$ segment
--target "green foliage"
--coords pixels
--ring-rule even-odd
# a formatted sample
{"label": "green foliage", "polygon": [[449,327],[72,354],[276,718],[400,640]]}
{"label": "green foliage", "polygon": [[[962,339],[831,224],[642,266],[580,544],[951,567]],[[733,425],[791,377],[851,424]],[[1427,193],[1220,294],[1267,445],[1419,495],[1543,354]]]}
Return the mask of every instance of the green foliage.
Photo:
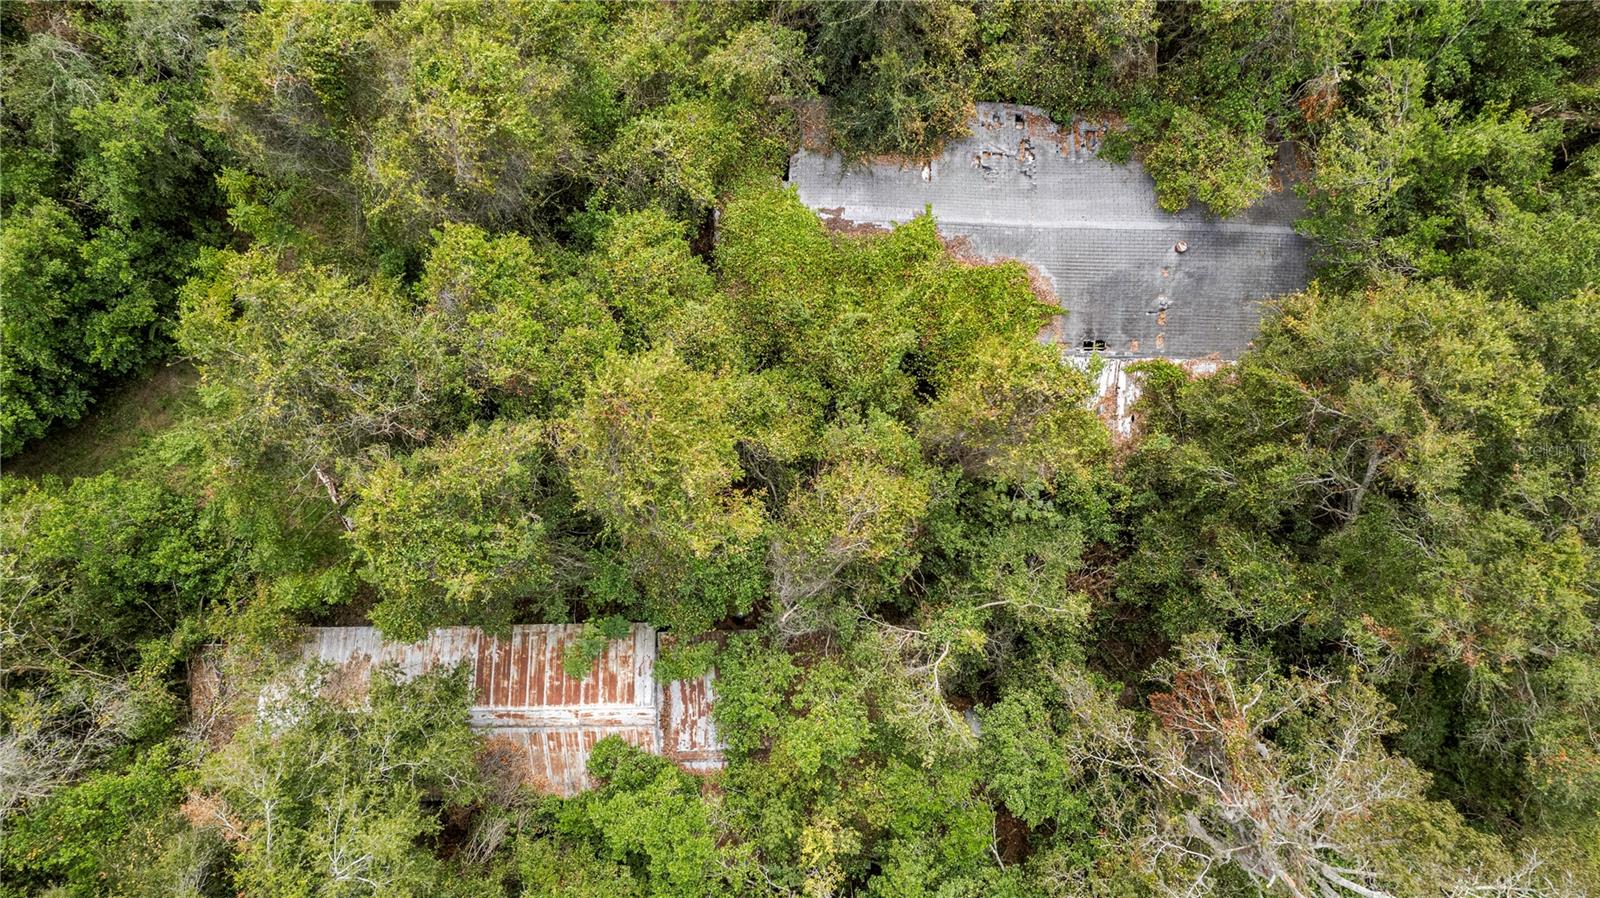
{"label": "green foliage", "polygon": [[674,640],[661,644],[654,672],[657,681],[663,683],[698,678],[713,670],[718,652],[718,644],[711,640],[687,643]]}
{"label": "green foliage", "polygon": [[[1173,632],[1183,632],[1197,619],[1230,620],[1265,630],[1299,629],[1304,638],[1346,639],[1368,663],[1387,671],[1414,732],[1406,738],[1413,752],[1444,764],[1443,732],[1476,732],[1483,748],[1454,756],[1451,767],[1514,737],[1492,722],[1549,686],[1550,646],[1586,659],[1592,651],[1592,547],[1564,494],[1590,495],[1570,456],[1531,449],[1555,438],[1544,429],[1588,400],[1549,394],[1539,355],[1514,339],[1529,325],[1517,307],[1437,284],[1388,283],[1355,300],[1312,292],[1289,304],[1231,376],[1199,382],[1164,381],[1149,405],[1154,432],[1133,459],[1134,478],[1151,490],[1138,496],[1137,550],[1122,588],[1130,595],[1157,596]],[[1471,688],[1441,695],[1415,675],[1434,667],[1460,671]],[[1554,714],[1590,714],[1582,701]],[[1569,347],[1581,334],[1546,337]]]}
{"label": "green foliage", "polygon": [[703,60],[700,78],[712,96],[728,101],[742,101],[752,107],[758,106],[773,97],[794,100],[813,97],[818,63],[806,53],[804,32],[766,20],[755,19],[732,30],[725,43],[708,54]]}
{"label": "green foliage", "polygon": [[517,605],[537,598],[548,582],[544,526],[538,511],[544,436],[537,421],[471,429],[446,443],[416,451],[404,460],[380,463],[361,482],[352,514],[350,535],[370,581],[383,595],[371,615],[387,636],[404,641],[418,641],[433,627],[468,623],[502,629],[518,611]]}
{"label": "green foliage", "polygon": [[174,293],[201,245],[217,243],[220,195],[212,183],[217,151],[196,123],[206,49],[217,43],[235,10],[186,1],[160,4],[106,3],[47,8],[12,5],[0,13],[0,96],[7,110],[0,127],[0,159],[7,172],[0,195],[6,214],[0,238],[0,281],[5,287],[6,311],[0,333],[6,348],[0,368],[0,454],[9,455],[57,422],[76,422],[106,384],[171,351],[167,320],[173,310]]}
{"label": "green foliage", "polygon": [[329,267],[313,266],[283,271],[278,258],[264,251],[220,254],[209,263],[210,274],[187,286],[179,341],[202,369],[202,394],[228,438],[244,453],[313,474],[338,503],[338,481],[368,465],[374,452],[416,448],[464,426],[478,412],[495,407],[519,411],[551,411],[576,397],[570,375],[592,367],[617,340],[616,326],[569,279],[540,279],[545,269],[527,240],[514,236],[491,239],[477,229],[463,226],[444,229],[423,273],[420,305],[387,278],[359,284]]}
{"label": "green foliage", "polygon": [[1317,215],[1307,232],[1324,240],[1335,273],[1397,272],[1408,275],[1449,274],[1480,256],[1466,251],[1474,238],[1488,237],[1489,220],[1515,215],[1521,208],[1545,209],[1536,187],[1549,173],[1552,146],[1560,132],[1556,127],[1536,124],[1525,111],[1509,112],[1501,105],[1468,112],[1452,101],[1429,102],[1427,67],[1415,60],[1397,60],[1375,68],[1362,84],[1362,104],[1337,123],[1319,147],[1312,198]]}
{"label": "green foliage", "polygon": [[311,267],[282,272],[270,252],[219,255],[210,266],[213,276],[191,282],[187,289],[178,341],[202,371],[202,399],[214,410],[239,452],[303,472],[314,472],[325,487],[349,465],[361,465],[372,450],[384,447],[408,448],[427,443],[437,431],[463,425],[472,399],[462,358],[449,352],[432,317],[420,314],[392,283],[358,284],[329,268]]}
{"label": "green foliage", "polygon": [[517,872],[523,895],[540,897],[569,896],[576,898],[632,898],[643,894],[629,867],[617,862],[601,858],[589,846],[567,847],[558,839],[520,836],[516,844]]}
{"label": "green foliage", "polygon": [[224,592],[241,565],[223,522],[208,509],[197,508],[191,498],[155,480],[114,472],[65,484],[52,478],[35,484],[4,481],[4,512],[0,517],[0,571],[8,598],[0,647],[8,670],[73,670],[86,665],[128,669],[140,642],[168,633],[185,617],[198,614]]}
{"label": "green foliage", "polygon": [[755,144],[735,116],[740,112],[708,100],[686,100],[639,116],[622,129],[610,150],[599,160],[599,199],[629,209],[657,203],[681,217],[691,220],[702,220],[716,202],[719,190],[727,187],[760,160],[766,148]]}
{"label": "green foliage", "polygon": [[815,5],[810,11],[816,18],[816,56],[822,62],[821,79],[834,103],[828,122],[834,140],[848,152],[879,151],[923,156],[964,125],[972,99],[967,48],[972,43],[978,19],[968,4],[943,1],[913,5],[876,1],[865,6]]}
{"label": "green foliage", "polygon": [[788,653],[767,647],[752,634],[739,634],[730,639],[727,647],[718,656],[718,699],[713,708],[721,735],[731,756],[738,759],[766,746],[780,723],[778,713],[785,703],[788,690],[800,672]]}
{"label": "green foliage", "polygon": [[631,625],[627,618],[617,615],[609,615],[604,617],[586,621],[577,640],[568,646],[562,657],[563,668],[567,675],[577,679],[583,679],[590,675],[596,661],[604,655],[610,642],[628,637]]}
{"label": "green foliage", "polygon": [[581,802],[590,825],[599,832],[606,855],[642,870],[650,894],[679,898],[713,894],[716,847],[708,807],[700,801],[694,778],[676,768],[671,762],[629,746],[616,736],[599,741],[590,757],[589,773],[602,783],[601,788]]}
{"label": "green foliage", "polygon": [[1037,692],[1015,689],[983,714],[981,749],[989,787],[1010,812],[1033,828],[1053,819],[1067,819],[1085,814],[1082,795],[1076,789],[1079,773],[1058,737],[1049,706]]}
{"label": "green foliage", "polygon": [[65,208],[54,200],[42,198],[21,215],[9,214],[0,233],[0,282],[4,282],[8,305],[0,334],[6,349],[0,371],[5,407],[0,417],[0,451],[9,454],[59,420],[77,420],[92,402],[94,388],[108,378],[130,372],[163,348],[163,326],[159,321],[160,287],[149,280],[146,257],[154,248],[130,233],[106,229],[90,240]]}
{"label": "green foliage", "polygon": [[[0,483],[0,895],[733,895],[1022,896],[1588,894],[1600,886],[1594,848],[1600,809],[1600,644],[1596,644],[1600,317],[1596,293],[1600,20],[1582,4],[1221,2],[627,3],[96,3],[0,5],[3,335],[0,454],[84,412],[104,385],[177,348],[194,359],[202,402],[95,476]],[[883,234],[834,233],[776,180],[796,142],[913,160],[962,130],[976,98],[1113,123],[1103,159],[1141,159],[1163,206],[1231,215],[1285,184],[1298,185],[1324,266],[1317,286],[1274,307],[1252,351],[1209,378],[1146,361],[1138,433],[1115,446],[1089,406],[1092,380],[1037,341],[1052,315],[1022,267],[953,258],[929,213]],[[714,676],[714,715],[728,765],[699,779],[614,737],[593,748],[591,792],[541,799],[481,775],[462,676],[378,674],[366,695],[316,671],[261,698],[249,674],[306,623],[371,621],[401,639],[441,626],[583,619],[563,666],[581,675],[638,619],[663,629],[658,680]],[[186,719],[181,661],[214,641],[241,690]]]}
{"label": "green foliage", "polygon": [[925,765],[915,759],[916,741],[868,710],[878,693],[870,667],[848,667],[833,659],[817,659],[801,674],[784,654],[743,642],[719,659],[717,718],[736,758],[757,747],[764,749],[760,757],[732,764],[728,773],[725,808],[732,825],[759,854],[764,875],[778,887],[824,893],[852,890],[868,894],[930,894],[937,888],[976,888],[975,878],[986,865],[994,813],[974,796],[976,773],[963,757],[940,754],[938,763]]}
{"label": "green foliage", "polygon": [[276,1],[241,19],[237,39],[214,54],[212,92],[214,126],[227,140],[230,150],[263,179],[261,203],[272,216],[317,223],[314,233],[328,239],[345,239],[359,228],[356,185],[350,177],[355,160],[347,143],[376,108],[379,45],[371,31],[376,13],[368,4],[308,5]]}
{"label": "green foliage", "polygon": [[715,287],[703,261],[691,254],[682,223],[655,209],[619,215],[607,222],[589,270],[610,307],[615,310],[631,343],[637,346],[657,341],[667,330],[674,314],[687,307],[703,307]]}
{"label": "green foliage", "polygon": [[1091,392],[1087,376],[1077,369],[1061,365],[1056,353],[1042,345],[993,339],[980,345],[964,376],[926,410],[920,423],[921,439],[932,455],[953,461],[968,477],[1026,485],[1049,484],[1064,476],[1082,473],[1102,457],[1107,445],[1104,426],[1087,407]]}
{"label": "green foliage", "polygon": [[471,394],[505,413],[549,413],[565,408],[580,395],[586,379],[606,352],[619,346],[618,326],[578,279],[558,274],[557,265],[525,238],[512,234],[493,237],[471,225],[448,225],[436,234],[418,285],[426,319],[442,333],[441,338],[451,354],[460,357]]}
{"label": "green foliage", "polygon": [[1059,485],[1053,494],[1035,491],[1009,491],[991,486],[959,485],[953,500],[929,517],[925,574],[935,585],[918,610],[924,653],[950,651],[948,676],[966,690],[975,686],[960,675],[963,668],[1025,678],[1030,666],[1080,659],[1085,628],[1096,603],[1097,564],[1084,556],[1096,543],[1115,537],[1105,485],[1086,482]]}
{"label": "green foliage", "polygon": [[274,715],[245,726],[225,749],[204,761],[199,786],[219,804],[220,826],[241,843],[234,883],[246,892],[268,894],[326,894],[328,889],[360,888],[377,894],[430,892],[446,888],[449,870],[424,844],[442,827],[438,817],[424,808],[423,799],[432,797],[448,807],[468,805],[482,794],[474,762],[478,740],[466,726],[467,682],[462,673],[439,672],[402,684],[395,672],[375,671],[366,707],[348,707],[318,695],[312,682],[293,688]]}
{"label": "green foliage", "polygon": [[824,462],[814,477],[791,495],[780,524],[772,559],[774,598],[781,612],[776,623],[784,634],[801,633],[827,626],[828,599],[836,592],[848,589],[860,606],[871,608],[880,589],[891,589],[912,572],[920,559],[914,541],[933,496],[933,478],[906,428],[886,416],[876,415],[864,421],[841,422],[823,436]]}
{"label": "green foliage", "polygon": [[580,506],[600,516],[646,576],[670,585],[683,575],[683,562],[742,552],[760,528],[762,516],[759,506],[735,486],[738,464],[728,382],[689,368],[671,347],[637,355],[608,357],[581,403],[559,426],[559,444]]}
{"label": "green foliage", "polygon": [[109,876],[121,881],[127,853],[138,850],[145,826],[162,822],[181,796],[183,781],[170,770],[179,748],[167,742],[120,769],[105,769],[62,791],[15,820],[9,820],[0,840],[0,868],[35,884],[58,881],[67,895],[97,895]]}
{"label": "green foliage", "polygon": [[371,187],[366,212],[375,230],[397,245],[415,244],[428,228],[447,221],[471,221],[493,228],[526,222],[528,214],[539,210],[549,195],[559,191],[581,147],[561,99],[571,88],[572,73],[557,61],[548,59],[520,32],[519,21],[528,10],[512,5],[469,7],[448,3],[412,2],[376,29],[378,40],[395,45],[386,63],[392,79],[381,105],[382,116],[371,127],[371,147],[361,160]]}
{"label": "green foliage", "polygon": [[1545,189],[1539,201],[1519,205],[1501,185],[1484,186],[1481,206],[1467,211],[1466,225],[1470,234],[1470,245],[1461,248],[1453,268],[1462,280],[1494,294],[1514,297],[1531,306],[1560,302],[1592,284],[1591,271],[1600,270],[1600,229],[1594,228],[1597,193],[1569,175],[1555,192]]}
{"label": "green foliage", "polygon": [[[1418,263],[1445,264],[1426,248],[1461,235],[1459,226],[1416,229],[1434,214],[1455,224],[1477,210],[1451,205],[1448,181],[1466,182],[1470,191],[1504,181],[1524,211],[1559,201],[1516,184],[1529,158],[1520,150],[1536,144],[1538,161],[1549,163],[1551,140],[1592,130],[1592,120],[1563,111],[1583,107],[1585,78],[1569,61],[1593,45],[1593,29],[1552,3],[1387,5],[1266,0],[1250,3],[947,3],[801,8],[822,61],[822,87],[832,101],[828,119],[835,140],[850,154],[889,153],[923,156],[964,129],[972,98],[1037,105],[1059,120],[1108,115],[1125,119],[1165,208],[1180,209],[1197,199],[1221,216],[1241,210],[1264,195],[1273,145],[1285,138],[1317,143],[1316,193],[1327,206],[1314,225],[1339,266],[1415,271]],[[1405,109],[1406,123],[1377,112],[1394,70],[1406,69],[1413,96],[1386,109]],[[1419,131],[1417,122],[1480,120],[1447,137]],[[1509,107],[1537,110],[1543,125],[1503,116]],[[1454,242],[1447,252],[1470,249],[1471,243]]]}
{"label": "green foliage", "polygon": [[1152,135],[1144,140],[1142,161],[1157,183],[1157,198],[1161,207],[1169,211],[1183,210],[1194,200],[1204,203],[1218,216],[1229,216],[1247,208],[1267,192],[1269,152],[1258,136],[1250,133],[1240,134],[1198,112],[1177,106],[1160,126],[1152,126]]}
{"label": "green foliage", "polygon": [[1124,2],[1043,3],[1030,0],[1005,0],[981,8],[978,29],[979,58],[978,99],[1003,102],[1023,101],[1043,107],[1057,121],[1116,108],[1122,97],[1147,75],[1158,20],[1154,1]]}
{"label": "green foliage", "polygon": [[808,90],[810,76],[796,32],[761,21],[753,7],[692,8],[679,14],[637,6],[518,3],[473,7],[419,0],[385,14],[365,5],[325,10],[293,3],[271,3],[244,19],[239,39],[215,57],[213,123],[249,169],[235,178],[252,231],[285,235],[315,255],[366,259],[413,256],[431,228],[457,221],[494,229],[549,227],[596,195],[607,205],[658,206],[699,222],[718,195],[758,165],[772,166],[782,154],[779,125],[788,115],[773,97]]}
{"label": "green foliage", "polygon": [[751,190],[735,196],[724,211],[717,261],[733,298],[724,311],[734,322],[731,336],[742,344],[741,356],[759,367],[783,366],[814,380],[844,408],[865,411],[873,407],[909,418],[919,388],[935,392],[948,388],[986,339],[1018,342],[1033,338],[1049,318],[1049,308],[1034,295],[1021,265],[965,266],[945,252],[931,217],[923,216],[880,239],[829,238],[814,214],[788,192]]}
{"label": "green foliage", "polygon": [[[1155,722],[1144,742],[1130,745],[1128,767],[1155,781],[1156,831],[1149,843],[1195,845],[1193,854],[1173,854],[1153,865],[1167,890],[1231,881],[1263,887],[1282,879],[1359,891],[1379,882],[1405,895],[1501,880],[1509,874],[1509,859],[1495,839],[1471,832],[1448,804],[1426,801],[1421,794],[1425,781],[1408,761],[1388,754],[1380,739],[1395,729],[1378,694],[1354,675],[1340,683],[1312,676],[1279,674],[1262,654],[1226,645],[1213,633],[1187,636],[1174,658],[1156,668],[1163,690],[1149,698]],[[1405,856],[1393,851],[1392,829],[1373,826],[1374,819],[1409,830]],[[1250,810],[1267,806],[1305,808],[1292,820]]]}

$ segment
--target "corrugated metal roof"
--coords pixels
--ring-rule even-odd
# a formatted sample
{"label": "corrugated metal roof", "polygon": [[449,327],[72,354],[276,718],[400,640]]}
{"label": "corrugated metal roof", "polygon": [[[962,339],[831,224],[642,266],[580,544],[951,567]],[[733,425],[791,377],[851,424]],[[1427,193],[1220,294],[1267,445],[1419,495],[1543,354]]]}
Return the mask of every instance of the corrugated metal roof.
{"label": "corrugated metal roof", "polygon": [[938,157],[925,164],[883,159],[850,166],[838,155],[803,148],[791,159],[790,178],[803,202],[839,224],[887,226],[907,221],[931,206],[942,234],[981,258],[1016,258],[1037,267],[1050,282],[1067,315],[1045,335],[1075,353],[1092,346],[1113,357],[1237,358],[1258,331],[1263,301],[1305,287],[1309,274],[1310,243],[1292,229],[1304,206],[1292,191],[1280,189],[1241,213],[1221,221],[1197,206],[1172,214],[1158,208],[1153,180],[1137,163],[1113,164],[1096,156],[1107,126],[1080,120],[1062,129],[1032,106],[978,103],[969,136],[950,141]]}
{"label": "corrugated metal roof", "polygon": [[687,769],[699,772],[721,769],[724,765],[723,744],[718,737],[711,713],[712,703],[715,697],[713,688],[714,672],[700,678],[669,682],[662,687],[664,694],[660,709],[659,728],[663,751]]}
{"label": "corrugated metal roof", "polygon": [[723,767],[723,748],[710,715],[714,675],[661,685],[653,679],[658,636],[652,627],[636,623],[627,638],[611,641],[584,678],[568,677],[562,663],[568,646],[577,641],[583,628],[576,625],[527,625],[513,627],[507,637],[497,638],[474,628],[444,628],[433,631],[425,641],[407,644],[387,641],[372,627],[311,628],[302,644],[301,657],[334,665],[331,677],[344,690],[363,691],[373,667],[393,663],[409,678],[439,666],[468,665],[474,691],[470,725],[486,733],[490,752],[498,763],[512,766],[531,787],[553,794],[571,795],[590,786],[585,767],[594,744],[607,735],[617,735],[630,744],[672,758],[687,769],[702,772]]}

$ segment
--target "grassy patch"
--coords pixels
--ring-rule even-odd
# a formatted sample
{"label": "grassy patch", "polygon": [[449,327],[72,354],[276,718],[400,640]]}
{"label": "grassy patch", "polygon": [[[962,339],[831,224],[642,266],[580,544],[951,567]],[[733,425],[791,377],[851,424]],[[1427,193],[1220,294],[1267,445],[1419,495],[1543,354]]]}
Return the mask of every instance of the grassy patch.
{"label": "grassy patch", "polygon": [[12,458],[0,463],[4,476],[35,477],[51,474],[67,479],[104,472],[184,414],[195,400],[198,374],[189,363],[157,364],[129,378],[126,383],[104,396],[93,410],[76,424],[56,428]]}

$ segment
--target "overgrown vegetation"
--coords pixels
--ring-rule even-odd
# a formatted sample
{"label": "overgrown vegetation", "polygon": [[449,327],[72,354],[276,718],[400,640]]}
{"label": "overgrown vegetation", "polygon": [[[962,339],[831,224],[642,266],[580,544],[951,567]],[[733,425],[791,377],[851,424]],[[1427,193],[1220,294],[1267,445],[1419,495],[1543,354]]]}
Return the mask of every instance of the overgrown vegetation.
{"label": "overgrown vegetation", "polygon": [[6,216],[0,235],[0,282],[5,285],[4,354],[0,361],[0,453],[10,455],[58,421],[77,421],[102,385],[169,353],[173,295],[200,248],[226,240],[222,194],[215,180],[223,150],[215,134],[201,127],[207,52],[221,41],[236,8],[191,0],[168,3],[10,4],[0,16],[4,117],[0,156],[5,172],[0,197]]}
{"label": "overgrown vegetation", "polygon": [[[29,465],[0,484],[0,896],[757,895],[1433,898],[1590,895],[1600,889],[1600,481],[1600,17],[1591,5],[1134,2],[704,3],[98,2],[0,5],[4,105],[0,451]],[[849,154],[926,155],[984,99],[1038,104],[1056,117],[1117,116],[1167,205],[1236,212],[1268,190],[1277,143],[1293,140],[1321,260],[1318,282],[1271,314],[1251,353],[1212,378],[1149,362],[1140,434],[1118,447],[1089,408],[1090,380],[1035,340],[1050,315],[1019,264],[974,265],[950,256],[927,217],[878,236],[834,234],[777,182],[807,103],[824,102],[831,141]],[[730,763],[708,780],[610,740],[592,756],[597,789],[568,800],[535,797],[481,765],[459,674],[378,675],[360,696],[297,682],[266,706],[254,699],[299,624],[361,622],[404,640],[444,625],[586,624],[565,665],[582,672],[635,620],[672,631],[666,675],[717,669],[715,713]],[[180,357],[199,372],[195,395],[101,451],[50,457],[61,431],[129,374]],[[238,694],[191,692],[187,660],[226,665]]]}

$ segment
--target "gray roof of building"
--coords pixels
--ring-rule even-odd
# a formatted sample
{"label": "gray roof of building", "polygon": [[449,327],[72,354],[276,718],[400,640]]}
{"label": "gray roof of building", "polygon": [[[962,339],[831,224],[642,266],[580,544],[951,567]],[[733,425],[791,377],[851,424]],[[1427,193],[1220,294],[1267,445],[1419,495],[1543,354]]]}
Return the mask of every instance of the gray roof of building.
{"label": "gray roof of building", "polygon": [[1291,190],[1279,189],[1242,213],[1220,220],[1196,205],[1174,215],[1158,208],[1153,180],[1138,163],[1115,164],[1097,157],[1106,126],[1082,121],[1060,129],[1037,109],[1019,105],[978,103],[971,136],[950,141],[930,164],[876,160],[850,165],[838,155],[802,149],[791,160],[790,179],[803,202],[839,223],[885,226],[907,221],[930,206],[944,237],[961,239],[974,254],[987,258],[1015,258],[1037,267],[1051,282],[1067,316],[1051,331],[1070,351],[1102,341],[1104,354],[1122,357],[1237,358],[1258,332],[1263,301],[1302,289],[1308,281],[1311,244],[1292,229],[1304,206]]}

